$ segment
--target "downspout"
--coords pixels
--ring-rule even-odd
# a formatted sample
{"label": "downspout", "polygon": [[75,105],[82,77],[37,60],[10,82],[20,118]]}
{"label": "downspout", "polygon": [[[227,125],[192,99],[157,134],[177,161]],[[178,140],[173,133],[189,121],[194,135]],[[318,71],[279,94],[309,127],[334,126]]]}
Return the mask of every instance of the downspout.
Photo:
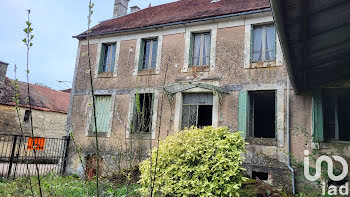
{"label": "downspout", "polygon": [[286,126],[287,142],[287,146],[288,150],[287,155],[287,166],[290,171],[291,171],[292,177],[292,189],[294,195],[295,193],[295,183],[294,170],[291,165],[291,151],[290,134],[290,121],[289,123],[290,117],[290,83],[288,75],[287,76],[287,108],[286,117]]}

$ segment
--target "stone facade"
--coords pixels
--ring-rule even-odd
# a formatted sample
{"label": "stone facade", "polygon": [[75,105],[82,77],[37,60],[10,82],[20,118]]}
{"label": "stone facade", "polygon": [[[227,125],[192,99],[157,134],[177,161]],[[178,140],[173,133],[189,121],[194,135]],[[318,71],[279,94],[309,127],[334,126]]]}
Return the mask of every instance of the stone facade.
{"label": "stone facade", "polygon": [[[251,14],[244,17],[233,17],[226,19],[188,24],[184,26],[175,26],[95,37],[90,38],[90,45],[91,61],[95,74],[93,78],[94,90],[96,95],[109,95],[113,97],[110,134],[99,139],[102,149],[103,162],[111,168],[115,162],[111,157],[127,147],[133,139],[129,131],[132,110],[136,92],[141,93],[146,92],[155,93],[155,117],[152,121],[152,134],[143,138],[139,145],[144,153],[152,146],[156,146],[158,135],[162,140],[175,131],[181,129],[182,99],[184,93],[193,93],[208,92],[214,94],[212,124],[216,126],[226,126],[234,131],[239,131],[239,96],[242,91],[249,91],[274,90],[276,95],[276,137],[272,139],[247,138],[248,143],[245,165],[248,174],[259,172],[268,173],[268,181],[273,184],[287,187],[290,186],[290,172],[286,165],[287,157],[286,120],[290,117],[291,143],[292,159],[302,162],[304,149],[311,149],[311,144],[306,137],[311,135],[312,118],[311,113],[311,97],[295,95],[290,88],[290,102],[287,104],[287,72],[283,60],[282,52],[277,37],[276,52],[276,60],[267,64],[250,64],[250,28],[254,25],[273,23],[271,11],[258,14]],[[77,155],[70,160],[67,169],[68,173],[77,173],[83,175],[86,156],[94,152],[94,138],[87,133],[90,126],[91,110],[91,101],[89,75],[84,71],[89,70],[87,60],[87,40],[80,39],[74,79],[74,86],[72,90],[71,109],[68,116],[68,130],[72,132],[77,143],[83,147],[83,165]],[[188,56],[190,45],[188,36],[193,32],[202,32],[211,31],[211,37],[210,68],[204,70],[188,66]],[[152,38],[158,37],[158,49],[157,64],[155,73],[149,74],[140,73],[137,69],[137,62],[140,51],[140,41],[144,38]],[[114,74],[106,77],[99,75],[97,67],[100,61],[101,48],[103,43],[116,43],[116,58]],[[164,93],[163,87],[175,83],[187,83],[189,82],[215,86],[225,90],[221,99],[215,99],[215,91],[202,88],[195,88],[174,93],[172,103]],[[291,106],[289,117],[286,112],[287,105]],[[111,172],[104,166],[104,173]]]}

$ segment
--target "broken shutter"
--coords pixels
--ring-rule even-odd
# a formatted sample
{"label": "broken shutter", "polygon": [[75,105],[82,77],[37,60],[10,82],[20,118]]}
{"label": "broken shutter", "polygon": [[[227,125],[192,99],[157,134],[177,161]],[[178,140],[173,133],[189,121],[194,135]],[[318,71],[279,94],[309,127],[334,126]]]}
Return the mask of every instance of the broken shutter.
{"label": "broken shutter", "polygon": [[313,133],[313,137],[314,141],[324,141],[323,128],[323,116],[322,97],[322,90],[320,89],[315,89],[314,91],[313,89],[312,102],[312,119]]}
{"label": "broken shutter", "polygon": [[245,138],[247,133],[248,125],[248,92],[246,91],[241,91],[239,94],[239,100],[238,98],[239,106],[238,113],[239,111],[238,118],[238,131],[242,131],[243,132],[242,136]]}
{"label": "broken shutter", "polygon": [[[96,96],[95,99],[96,119],[97,128],[97,132],[108,132],[110,123],[111,115],[110,117],[111,101],[111,96]],[[93,132],[95,132],[95,122],[92,118]]]}

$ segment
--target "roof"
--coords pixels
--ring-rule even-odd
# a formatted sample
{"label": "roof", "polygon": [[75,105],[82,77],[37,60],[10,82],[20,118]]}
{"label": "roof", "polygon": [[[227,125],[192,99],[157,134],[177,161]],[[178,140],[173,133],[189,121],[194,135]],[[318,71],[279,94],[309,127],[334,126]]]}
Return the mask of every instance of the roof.
{"label": "roof", "polygon": [[[180,22],[188,22],[192,20],[214,17],[246,12],[256,10],[260,10],[270,8],[269,0],[220,0],[220,1],[211,3],[212,0],[182,0],[148,8],[116,18],[102,22],[92,28],[90,35],[99,35],[108,34],[130,30],[136,30],[145,27],[150,27],[165,24]],[[86,37],[87,31],[77,36],[79,38]]]}
{"label": "roof", "polygon": [[169,84],[165,86],[165,91],[170,94],[173,94],[191,89],[196,87],[211,90],[216,92],[220,92],[222,93],[224,92],[220,87],[208,84],[201,83],[183,82],[181,83],[175,83]]}
{"label": "roof", "polygon": [[10,63],[8,63],[1,61],[0,60],[0,64],[4,64],[8,65]]}
{"label": "roof", "polygon": [[[38,85],[30,84],[30,91],[32,108],[37,110],[57,112],[64,113],[68,113],[68,108],[70,101],[70,94],[65,92],[59,91],[54,90],[50,88]],[[10,79],[5,77],[4,86],[0,86],[0,104],[11,105],[15,106],[15,102],[13,100],[15,90],[12,82],[14,81]],[[27,90],[27,84],[19,81],[18,84],[18,91],[20,95],[19,102],[19,106],[24,107],[29,107],[28,103],[26,98],[28,97]]]}
{"label": "roof", "polygon": [[350,69],[349,65],[350,59],[350,1],[344,0],[329,0],[325,1],[315,0],[286,0],[282,1],[278,0],[271,0],[271,4],[273,13],[287,65],[288,72],[294,89],[299,93],[306,92],[319,87],[327,86],[331,83],[335,83],[339,80],[350,79]]}

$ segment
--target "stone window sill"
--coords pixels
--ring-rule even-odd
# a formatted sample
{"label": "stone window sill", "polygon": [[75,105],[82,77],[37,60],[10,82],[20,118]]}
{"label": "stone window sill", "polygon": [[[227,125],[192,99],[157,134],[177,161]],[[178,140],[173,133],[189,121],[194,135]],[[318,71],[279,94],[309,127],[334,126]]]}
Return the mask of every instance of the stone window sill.
{"label": "stone window sill", "polygon": [[97,74],[97,78],[112,78],[113,77],[113,73],[111,72],[106,72],[102,73],[99,73]]}
{"label": "stone window sill", "polygon": [[[106,138],[110,137],[108,136],[108,132],[97,132],[97,137]],[[96,132],[90,131],[89,130],[88,137],[95,137],[96,136],[95,133]]]}
{"label": "stone window sill", "polygon": [[276,62],[275,60],[273,61],[267,61],[255,62],[251,62],[249,66],[249,68],[263,68],[276,67]]}
{"label": "stone window sill", "polygon": [[189,66],[189,68],[187,68],[193,72],[209,72],[210,70],[210,66],[209,65],[207,66]]}
{"label": "stone window sill", "polygon": [[150,75],[156,75],[157,74],[155,70],[139,70],[138,73],[139,76]]}
{"label": "stone window sill", "polygon": [[277,143],[276,138],[261,138],[247,137],[245,141],[249,143],[249,145],[255,145],[272,146],[277,146]]}

